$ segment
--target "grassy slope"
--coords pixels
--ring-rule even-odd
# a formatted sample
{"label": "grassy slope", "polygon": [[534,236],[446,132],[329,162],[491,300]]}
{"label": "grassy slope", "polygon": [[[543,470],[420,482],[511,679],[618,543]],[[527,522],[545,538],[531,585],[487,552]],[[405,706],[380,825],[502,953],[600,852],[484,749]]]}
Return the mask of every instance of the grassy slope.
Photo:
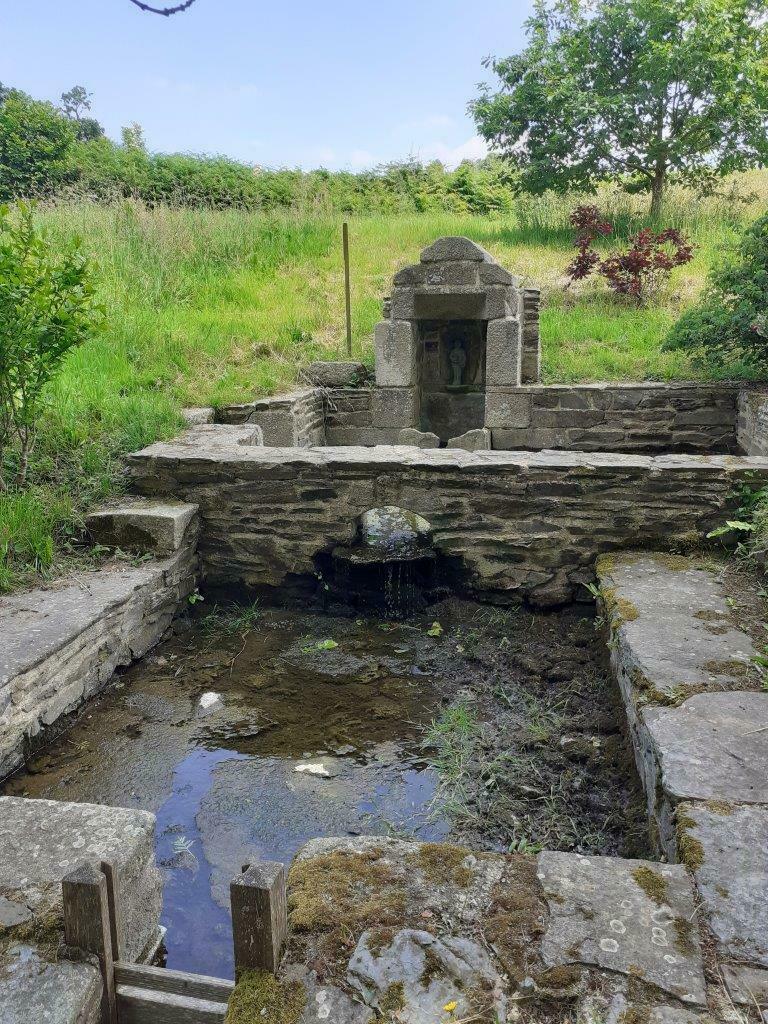
{"label": "grassy slope", "polygon": [[[146,209],[129,203],[109,208],[75,202],[40,211],[54,238],[78,234],[99,265],[99,291],[109,313],[109,329],[70,357],[51,396],[51,408],[41,433],[32,488],[27,493],[0,499],[0,590],[16,584],[29,567],[45,568],[77,528],[81,509],[115,487],[121,454],[177,431],[181,406],[230,403],[290,387],[301,365],[312,359],[343,357],[342,270],[338,221],[296,216],[273,218],[233,211]],[[653,308],[635,310],[612,300],[598,281],[566,291],[562,272],[572,254],[567,216],[573,201],[521,198],[515,215],[492,219],[448,214],[360,218],[352,221],[354,356],[372,363],[372,331],[395,269],[416,260],[420,249],[442,234],[467,234],[488,248],[503,264],[544,289],[542,324],[544,376],[547,381],[690,378],[699,375],[685,355],[660,352],[660,340],[681,307],[696,297],[709,266],[736,235],[740,224],[756,216],[768,200],[768,173],[754,173],[745,181],[760,197],[747,207],[719,200],[698,204],[683,195],[671,196],[665,220],[687,230],[699,245],[694,262],[676,272],[668,294]],[[599,203],[625,234],[641,225],[644,200],[634,203],[606,191]]]}

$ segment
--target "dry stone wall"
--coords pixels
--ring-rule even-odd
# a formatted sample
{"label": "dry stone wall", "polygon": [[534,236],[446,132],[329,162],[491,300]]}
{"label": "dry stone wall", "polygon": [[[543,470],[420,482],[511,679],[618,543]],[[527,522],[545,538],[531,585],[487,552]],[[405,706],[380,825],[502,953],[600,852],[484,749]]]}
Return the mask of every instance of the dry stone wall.
{"label": "dry stone wall", "polygon": [[256,425],[263,430],[263,444],[275,447],[307,447],[325,444],[325,414],[324,389],[317,386],[244,404],[229,406],[217,410],[216,418],[219,423],[238,425],[246,423]]}
{"label": "dry stone wall", "polygon": [[467,588],[498,600],[525,598],[542,607],[570,601],[591,574],[596,555],[633,544],[668,547],[698,539],[723,520],[724,511],[732,506],[735,486],[749,471],[768,481],[768,460],[727,457],[618,455],[543,452],[535,454],[390,447],[293,450],[217,444],[211,427],[197,441],[194,429],[175,442],[155,444],[128,459],[134,488],[144,495],[172,495],[199,503],[202,526],[200,551],[208,583],[281,587],[295,577],[314,573],[316,555],[353,539],[357,516],[372,508],[391,504],[419,513],[432,524],[437,550],[459,571]]}

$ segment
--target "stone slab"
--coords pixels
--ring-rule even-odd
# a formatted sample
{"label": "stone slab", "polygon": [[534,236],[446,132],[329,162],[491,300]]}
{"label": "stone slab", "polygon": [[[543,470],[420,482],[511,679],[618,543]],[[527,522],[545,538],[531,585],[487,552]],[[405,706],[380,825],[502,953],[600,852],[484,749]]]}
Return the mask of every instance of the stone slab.
{"label": "stone slab", "polygon": [[[492,320],[488,323],[486,339],[486,376],[489,386],[519,387],[521,382],[522,354],[520,324],[517,318],[506,317],[501,319]],[[502,425],[517,426],[517,422],[506,422]]]}
{"label": "stone slab", "polygon": [[[697,566],[696,560],[632,552],[603,559],[597,568],[600,586],[612,595],[608,608],[626,663],[627,674],[646,681],[662,700],[678,702],[687,694],[702,691],[731,689],[742,684],[756,651],[750,638],[735,625],[721,585],[715,574]],[[660,457],[665,465],[671,465],[668,457]]]}
{"label": "stone slab", "polygon": [[139,500],[134,499],[102,507],[90,513],[86,518],[86,528],[96,542],[109,547],[116,547],[128,551],[153,552],[159,554],[170,554],[179,550],[184,541],[191,523],[197,516],[198,506],[189,503]]}
{"label": "stone slab", "polygon": [[643,710],[644,720],[655,746],[664,790],[673,801],[698,799],[748,803],[768,803],[768,693],[737,691],[694,695],[677,708],[650,707]]}
{"label": "stone slab", "polygon": [[713,803],[681,803],[677,810],[679,856],[692,868],[697,888],[704,902],[711,930],[715,937],[720,955],[725,959],[746,965],[764,968],[768,966],[768,807]]}
{"label": "stone slab", "polygon": [[694,923],[696,910],[691,882],[683,866],[653,864],[645,861],[545,852],[538,857],[538,874],[550,915],[542,945],[542,957],[550,968],[570,964],[583,964],[642,980],[689,1005],[706,1006],[706,990],[698,930]]}
{"label": "stone slab", "polygon": [[494,432],[494,443],[498,431],[529,426],[531,415],[530,397],[517,389],[498,389],[489,387],[486,392],[485,426]]}
{"label": "stone slab", "polygon": [[98,968],[90,964],[61,961],[50,963],[41,958],[34,946],[14,945],[0,964],[0,1019],[3,1024],[99,1024],[101,1017],[101,999],[102,983]]}
{"label": "stone slab", "polygon": [[116,867],[119,896],[122,908],[121,957],[135,962],[156,940],[162,901],[162,881],[155,863],[154,846],[155,816],[147,812],[89,804],[0,796],[0,892],[8,899],[27,907],[35,919],[61,914],[61,880],[83,860],[111,860]]}
{"label": "stone slab", "polygon": [[28,746],[43,729],[74,709],[105,686],[116,669],[144,655],[163,636],[184,600],[197,586],[197,557],[188,545],[168,557],[136,566],[121,563],[57,582],[49,587],[0,597],[0,779],[21,764]]}
{"label": "stone slab", "polygon": [[418,396],[415,388],[409,387],[377,387],[372,391],[371,408],[371,420],[373,428],[385,429],[402,428],[415,426],[418,420]]}
{"label": "stone slab", "polygon": [[758,1006],[768,1006],[768,971],[742,965],[723,964],[720,969],[725,984],[729,994],[734,1003],[751,1007]]}

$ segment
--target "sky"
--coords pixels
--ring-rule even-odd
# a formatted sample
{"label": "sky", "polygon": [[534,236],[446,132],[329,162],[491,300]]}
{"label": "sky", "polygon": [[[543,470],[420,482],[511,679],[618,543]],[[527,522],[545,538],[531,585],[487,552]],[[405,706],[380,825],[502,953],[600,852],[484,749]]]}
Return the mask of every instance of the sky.
{"label": "sky", "polygon": [[116,140],[123,125],[140,122],[151,151],[222,154],[267,167],[338,168],[358,170],[411,156],[425,160],[437,158],[449,165],[484,155],[485,147],[465,109],[479,82],[490,77],[480,62],[488,54],[507,55],[520,49],[533,0],[388,0],[387,4],[353,0],[198,0],[187,12],[168,18],[143,13],[127,0],[0,0],[0,82],[56,102],[63,91],[78,83],[93,93],[92,113]]}

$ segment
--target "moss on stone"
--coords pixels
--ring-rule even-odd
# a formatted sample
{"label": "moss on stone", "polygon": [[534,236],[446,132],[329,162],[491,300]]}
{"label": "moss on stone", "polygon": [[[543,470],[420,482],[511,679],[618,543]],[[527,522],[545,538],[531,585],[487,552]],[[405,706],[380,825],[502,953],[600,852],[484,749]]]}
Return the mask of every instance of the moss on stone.
{"label": "moss on stone", "polygon": [[396,982],[389,985],[382,997],[379,1004],[379,1009],[385,1021],[392,1020],[397,1012],[405,1008],[406,1004],[404,986],[403,982]]}
{"label": "moss on stone", "polygon": [[678,917],[672,922],[676,937],[676,945],[679,951],[685,955],[691,955],[695,953],[696,947],[694,939],[694,927],[691,921],[685,918]]}
{"label": "moss on stone", "polygon": [[651,868],[643,865],[637,868],[632,872],[632,876],[637,884],[650,899],[658,905],[664,905],[668,903],[668,888],[666,880],[659,874]]}
{"label": "moss on stone", "polygon": [[570,989],[579,984],[582,977],[582,967],[577,964],[563,964],[534,973],[533,977],[538,987],[560,992]]}
{"label": "moss on stone", "polygon": [[724,801],[710,800],[706,802],[706,807],[712,812],[721,816],[728,816],[732,815],[734,810],[733,805]]}
{"label": "moss on stone", "polygon": [[548,911],[536,873],[536,859],[514,854],[509,858],[502,877],[494,889],[484,928],[485,938],[496,951],[510,977],[518,983],[529,973],[531,950],[535,940],[543,934]]}
{"label": "moss on stone", "polygon": [[439,885],[454,885],[464,889],[471,884],[473,879],[473,870],[464,864],[467,857],[471,855],[471,851],[465,847],[441,843],[426,843],[421,845],[417,853],[408,857],[409,862],[420,869],[429,881]]}
{"label": "moss on stone", "polygon": [[307,1002],[306,991],[300,982],[279,980],[269,973],[263,972],[245,972],[238,980],[229,1002],[225,1024],[299,1024]]}
{"label": "moss on stone", "polygon": [[616,589],[611,587],[602,587],[600,593],[605,610],[611,621],[611,627],[615,632],[623,623],[634,621],[639,618],[639,611],[630,600],[616,595]]}
{"label": "moss on stone", "polygon": [[700,841],[689,833],[697,826],[695,820],[678,807],[676,814],[676,843],[679,860],[692,872],[698,870],[704,862],[704,850]]}
{"label": "moss on stone", "polygon": [[711,660],[704,663],[703,668],[707,671],[719,675],[726,675],[739,678],[749,674],[750,666],[744,662],[733,659],[724,661]]}
{"label": "moss on stone", "polygon": [[621,1012],[618,1018],[618,1024],[649,1024],[651,1017],[651,1009],[646,1005],[633,1005]]}

